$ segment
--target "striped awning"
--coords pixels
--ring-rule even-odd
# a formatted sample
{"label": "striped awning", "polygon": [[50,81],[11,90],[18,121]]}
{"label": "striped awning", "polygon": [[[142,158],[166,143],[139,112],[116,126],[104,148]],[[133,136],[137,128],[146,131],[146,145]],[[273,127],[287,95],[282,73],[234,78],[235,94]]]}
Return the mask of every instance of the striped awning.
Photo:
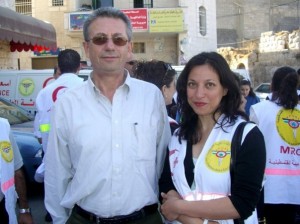
{"label": "striped awning", "polygon": [[[23,46],[23,50],[27,50],[32,48],[32,46],[42,46],[48,48],[54,49],[57,47],[56,38],[56,33],[55,29],[53,25],[37,19],[30,16],[23,15],[14,11],[9,8],[4,7],[0,7],[0,39],[9,41],[13,47],[10,49],[15,49],[19,51]],[[15,46],[18,45],[18,47]]]}

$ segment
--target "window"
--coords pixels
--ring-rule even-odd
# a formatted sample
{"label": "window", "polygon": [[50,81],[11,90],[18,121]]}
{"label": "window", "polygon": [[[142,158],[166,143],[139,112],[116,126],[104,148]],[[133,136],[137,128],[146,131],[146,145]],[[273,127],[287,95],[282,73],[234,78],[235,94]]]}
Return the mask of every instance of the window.
{"label": "window", "polygon": [[101,7],[113,7],[114,5],[113,0],[101,0]]}
{"label": "window", "polygon": [[114,7],[114,1],[112,0],[96,0],[92,1],[93,8],[95,9],[103,7]]}
{"label": "window", "polygon": [[205,36],[207,34],[206,19],[206,9],[202,6],[200,7],[199,8],[199,31],[202,36]]}
{"label": "window", "polygon": [[63,6],[63,0],[52,0],[52,6]]}
{"label": "window", "polygon": [[153,0],[134,0],[134,8],[153,8]]}
{"label": "window", "polygon": [[137,42],[133,43],[133,53],[145,53],[145,43],[141,42]]}
{"label": "window", "polygon": [[16,0],[15,3],[16,8],[16,12],[17,12],[21,14],[32,16],[32,4],[31,0]]}

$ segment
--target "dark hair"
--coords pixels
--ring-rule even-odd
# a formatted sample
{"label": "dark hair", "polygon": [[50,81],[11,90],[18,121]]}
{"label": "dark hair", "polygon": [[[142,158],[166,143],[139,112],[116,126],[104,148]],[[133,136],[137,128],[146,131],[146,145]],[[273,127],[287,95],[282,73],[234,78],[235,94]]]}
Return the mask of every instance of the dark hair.
{"label": "dark hair", "polygon": [[286,109],[293,109],[297,106],[298,102],[299,99],[297,94],[298,80],[298,75],[295,69],[292,68],[287,66],[285,66],[277,69],[274,74],[272,80],[271,86],[272,96],[271,101],[275,102],[276,104],[285,108]]}
{"label": "dark hair", "polygon": [[126,14],[125,14],[120,10],[116,8],[112,7],[102,7],[93,11],[93,12],[85,21],[83,27],[83,31],[84,39],[85,41],[89,41],[90,37],[89,36],[89,27],[93,21],[94,21],[99,18],[112,18],[119,19],[123,20],[126,25],[126,31],[128,39],[128,41],[131,41],[132,37],[132,27],[130,19],[128,18]]}
{"label": "dark hair", "polygon": [[80,56],[78,52],[72,49],[66,49],[62,51],[61,51],[58,56],[58,66],[60,70],[61,74],[68,73],[76,73],[78,70],[80,66]]}
{"label": "dark hair", "polygon": [[172,68],[170,64],[166,63],[163,61],[155,60],[151,60],[153,61],[141,61],[137,64],[135,69],[133,71],[133,75],[134,77],[154,84],[161,90],[164,85],[165,85],[170,88],[170,85],[174,79],[176,74],[176,71]]}
{"label": "dark hair", "polygon": [[249,80],[243,79],[242,81],[241,79],[240,86],[244,85],[248,85],[250,89],[249,94],[249,96],[256,97],[256,94],[255,94],[251,85],[251,82]]}
{"label": "dark hair", "polygon": [[58,66],[56,64],[53,69],[54,70],[53,73],[54,74],[58,73],[57,72]]}
{"label": "dark hair", "polygon": [[[298,82],[298,90],[300,90],[300,76],[299,78],[300,74],[300,67],[297,71],[298,77],[299,77]],[[299,97],[300,100],[300,95],[298,95]]]}
{"label": "dark hair", "polygon": [[243,76],[238,73],[234,72],[232,72],[236,81],[239,87],[240,85],[242,80],[244,79]]}
{"label": "dark hair", "polygon": [[219,54],[215,52],[203,52],[193,57],[188,61],[180,75],[177,81],[176,87],[178,94],[177,101],[181,115],[182,114],[179,132],[176,134],[179,136],[179,140],[181,143],[181,139],[185,139],[189,141],[193,144],[197,143],[201,138],[201,137],[197,131],[198,119],[198,115],[193,111],[192,107],[188,104],[187,97],[187,83],[190,73],[192,69],[198,66],[204,65],[208,65],[218,74],[220,81],[221,85],[228,90],[227,94],[223,97],[218,108],[216,110],[213,115],[213,118],[217,123],[216,114],[218,111],[224,115],[223,119],[220,121],[219,125],[224,131],[223,127],[226,125],[231,125],[230,123],[236,120],[238,115],[242,115],[247,120],[247,115],[243,112],[238,110],[241,103],[241,96],[239,87],[236,81],[233,73],[230,69],[225,59]]}

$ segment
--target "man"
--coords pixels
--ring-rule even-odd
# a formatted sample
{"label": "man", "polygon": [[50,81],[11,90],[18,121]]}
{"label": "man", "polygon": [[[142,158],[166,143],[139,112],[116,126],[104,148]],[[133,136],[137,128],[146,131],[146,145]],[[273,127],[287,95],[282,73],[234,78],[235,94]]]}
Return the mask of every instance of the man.
{"label": "man", "polygon": [[[47,149],[49,132],[51,127],[50,122],[50,116],[52,107],[55,102],[64,92],[73,87],[82,83],[84,80],[77,75],[80,68],[80,55],[75,50],[67,49],[60,52],[58,56],[58,69],[59,73],[56,71],[54,77],[56,80],[41,90],[37,96],[36,103],[37,108],[38,112],[38,119],[39,129],[41,136],[44,154],[46,153]],[[43,182],[44,178],[44,161],[36,171],[35,180],[38,182]]]}
{"label": "man", "polygon": [[[42,143],[41,133],[39,129],[39,113],[37,112],[35,116],[34,123],[34,134],[37,139],[38,139],[39,143]],[[59,69],[57,65],[55,66],[54,67],[53,77],[55,81],[60,75],[61,74]],[[38,104],[40,104],[39,102]],[[40,182],[39,180],[38,182]]]}
{"label": "man", "polygon": [[158,180],[161,173],[167,145],[170,138],[170,130],[164,100],[159,89],[152,84],[137,79],[131,78],[124,66],[132,51],[131,39],[132,35],[132,29],[130,21],[124,13],[114,8],[99,8],[91,14],[84,24],[84,47],[86,55],[90,59],[93,69],[88,81],[82,85],[69,91],[60,99],[55,104],[52,116],[52,126],[49,138],[49,150],[46,155],[45,180],[45,204],[53,219],[53,224],[74,223],[103,223],[158,224],[162,223],[161,217],[158,211]]}
{"label": "man", "polygon": [[[1,186],[0,191],[0,215],[2,224],[18,224],[16,223],[25,224],[33,224],[33,220],[30,211],[26,195],[26,187],[25,178],[22,170],[23,162],[17,145],[10,130],[10,126],[7,120],[3,118],[0,118],[0,151],[1,155],[0,162],[0,182]],[[18,194],[19,206],[19,212],[18,223],[17,220],[15,207],[16,205],[16,197],[15,190]]]}
{"label": "man", "polygon": [[[47,149],[49,132],[51,128],[50,119],[51,109],[57,98],[59,98],[64,92],[73,87],[82,83],[84,80],[77,76],[79,70],[81,65],[80,62],[80,56],[77,51],[71,49],[67,49],[60,52],[58,56],[58,67],[53,76],[55,81],[48,85],[43,89],[39,93],[36,100],[36,104],[38,112],[37,114],[39,129],[41,136],[44,154],[46,153]],[[43,182],[45,169],[44,168],[44,161],[38,168],[35,175],[35,180],[38,182]],[[45,221],[49,222],[51,221],[51,217],[48,212],[45,217]]]}

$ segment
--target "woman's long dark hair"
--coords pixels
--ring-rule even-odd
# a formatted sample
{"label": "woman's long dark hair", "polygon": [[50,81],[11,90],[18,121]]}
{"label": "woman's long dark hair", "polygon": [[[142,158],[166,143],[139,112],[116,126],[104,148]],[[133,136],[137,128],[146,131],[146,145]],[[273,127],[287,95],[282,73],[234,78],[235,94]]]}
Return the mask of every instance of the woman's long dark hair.
{"label": "woman's long dark hair", "polygon": [[161,90],[164,85],[166,85],[166,87],[170,87],[171,84],[175,78],[176,74],[176,72],[169,63],[167,63],[163,61],[156,60],[152,60],[150,61],[140,61],[137,63],[132,75],[134,77],[154,84]]}
{"label": "woman's long dark hair", "polygon": [[201,138],[201,136],[197,129],[198,127],[198,115],[193,111],[192,107],[188,104],[187,97],[187,83],[191,70],[197,66],[205,65],[209,65],[218,75],[220,80],[221,85],[228,90],[227,94],[223,97],[218,108],[216,110],[213,115],[213,119],[217,122],[216,113],[220,113],[225,116],[219,124],[222,129],[226,125],[230,125],[231,122],[237,120],[237,115],[241,115],[247,119],[247,115],[243,112],[238,110],[241,103],[241,95],[239,87],[232,72],[229,67],[225,59],[219,54],[215,52],[203,52],[191,58],[185,66],[178,79],[176,87],[178,94],[177,100],[178,106],[181,116],[180,128],[177,133],[180,143],[182,138],[189,141],[193,144],[197,143]]}
{"label": "woman's long dark hair", "polygon": [[295,69],[292,68],[287,66],[285,66],[276,70],[273,76],[271,85],[272,95],[271,101],[275,102],[276,104],[285,108],[286,109],[294,109],[297,105],[299,100],[297,92],[298,82],[298,75]]}

